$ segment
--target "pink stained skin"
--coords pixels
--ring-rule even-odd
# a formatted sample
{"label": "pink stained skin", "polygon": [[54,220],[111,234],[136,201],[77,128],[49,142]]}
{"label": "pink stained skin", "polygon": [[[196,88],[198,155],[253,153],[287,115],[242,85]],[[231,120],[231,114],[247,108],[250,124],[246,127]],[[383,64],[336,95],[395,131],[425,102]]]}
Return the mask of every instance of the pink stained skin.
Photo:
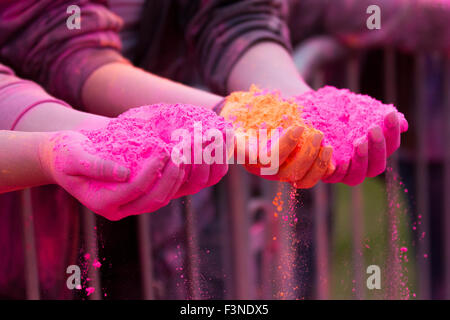
{"label": "pink stained skin", "polygon": [[[181,105],[156,108],[151,112],[141,112],[140,116],[134,109],[120,118],[130,118],[128,131],[113,127],[121,121],[82,113],[69,108],[64,108],[61,118],[70,120],[65,125],[90,134],[94,141],[90,141],[85,135],[75,131],[61,131],[49,133],[34,133],[4,131],[0,136],[3,152],[9,156],[1,158],[6,162],[2,166],[0,192],[6,192],[27,187],[54,183],[60,185],[81,202],[93,211],[111,220],[118,220],[130,215],[153,211],[167,204],[172,198],[193,193],[202,188],[216,183],[226,174],[228,165],[207,165],[208,171],[202,176],[195,174],[189,179],[184,179],[186,173],[183,166],[176,166],[170,159],[169,146],[156,135],[159,140],[150,140],[146,156],[127,168],[127,164],[133,163],[132,157],[125,160],[119,156],[124,154],[119,144],[101,144],[102,133],[114,130],[119,134],[127,133],[121,137],[124,141],[133,143],[128,134],[136,131],[133,121],[145,115],[141,121],[146,132],[152,132],[152,128],[165,128],[157,133],[168,139],[173,128],[184,125],[192,125],[193,119],[201,119],[204,130],[212,127],[224,129],[228,124],[214,113],[203,108]],[[35,108],[24,116],[19,124],[22,130],[29,129],[26,123],[37,123],[28,120],[32,118],[42,120],[54,105],[42,105]],[[104,151],[114,151],[119,153],[108,159],[102,158],[95,154],[92,142],[97,142]],[[36,130],[59,130],[57,123],[45,128],[45,121],[39,121],[43,127],[32,127]],[[170,120],[163,120],[164,112]],[[111,138],[121,138],[112,134]]]}
{"label": "pink stained skin", "polygon": [[333,183],[342,182],[351,186],[359,184],[367,177],[373,177],[383,172],[386,167],[386,158],[394,152],[400,145],[400,134],[408,130],[408,123],[402,114],[396,110],[393,105],[386,105],[368,96],[355,94],[345,89],[341,90],[327,86],[316,91],[310,91],[298,96],[296,100],[302,108],[302,117],[313,126],[324,133],[324,145],[331,145],[333,149],[333,161],[336,167],[335,172],[324,179],[325,182]]}
{"label": "pink stained skin", "polygon": [[90,209],[111,220],[117,220],[126,216],[120,211],[120,206],[140,197],[147,192],[152,183],[158,178],[169,155],[155,154],[150,161],[143,166],[142,174],[136,176],[130,181],[130,170],[113,161],[101,158],[86,151],[84,146],[89,140],[79,132],[68,131],[53,134],[50,140],[40,145],[40,158],[43,166],[53,182],[60,185]]}
{"label": "pink stained skin", "polygon": [[[123,182],[127,180],[129,175],[129,169],[123,167],[112,161],[101,159],[84,151],[80,144],[87,139],[81,134],[73,131],[50,133],[35,133],[4,131],[0,133],[1,149],[3,156],[0,160],[1,168],[0,192],[7,192],[23,188],[47,184],[58,184],[62,186],[80,188],[73,183],[80,177],[107,182]],[[55,148],[55,142],[64,138],[63,147]]]}
{"label": "pink stained skin", "polygon": [[175,104],[179,102],[196,105],[200,105],[212,109],[215,105],[221,101],[222,97],[208,92],[187,86],[147,72],[141,69],[128,64],[120,63],[108,63],[95,70],[87,79],[83,85],[82,90],[82,100],[88,112],[109,116],[116,116],[126,111],[132,107],[137,107],[150,104],[161,103]]}
{"label": "pink stained skin", "polygon": [[[123,210],[122,206],[130,207],[133,203],[152,196],[149,192],[158,179],[172,179],[173,175],[166,177],[166,169],[170,156],[162,150],[155,149],[147,160],[143,161],[142,168],[139,173],[130,178],[130,170],[113,161],[94,155],[85,150],[85,145],[90,142],[85,136],[77,132],[69,131],[56,133],[49,143],[41,145],[41,157],[43,165],[49,171],[53,181],[65,189],[88,208],[110,220],[119,220],[129,215],[143,213],[149,211],[137,208],[133,211]],[[155,210],[168,203],[160,200],[172,197],[174,190],[167,190],[167,194],[156,199],[147,209]],[[177,176],[184,176],[184,171],[177,167],[176,172]],[[88,163],[86,159],[93,159]]]}
{"label": "pink stained skin", "polygon": [[[170,156],[172,149],[180,141],[172,141],[172,133],[178,129],[184,129],[191,134],[191,144],[193,140],[194,123],[201,123],[203,136],[208,129],[219,129],[225,137],[224,129],[231,129],[231,125],[211,111],[200,107],[179,104],[173,105],[159,104],[132,109],[110,121],[106,127],[98,130],[82,130],[81,132],[88,137],[89,141],[85,146],[88,152],[123,165],[131,170],[131,181],[142,173],[143,166],[157,150],[164,153],[168,159],[164,162],[162,176],[156,178],[151,188],[145,188],[144,196],[139,198],[131,198],[129,202],[122,203],[119,210],[122,215],[136,214],[153,211],[167,204],[171,199],[188,194],[196,193],[201,189],[215,184],[226,174],[228,166],[225,160],[220,164],[183,164],[179,166],[172,162]],[[191,145],[192,153],[195,148]],[[101,188],[102,184],[95,186]]]}

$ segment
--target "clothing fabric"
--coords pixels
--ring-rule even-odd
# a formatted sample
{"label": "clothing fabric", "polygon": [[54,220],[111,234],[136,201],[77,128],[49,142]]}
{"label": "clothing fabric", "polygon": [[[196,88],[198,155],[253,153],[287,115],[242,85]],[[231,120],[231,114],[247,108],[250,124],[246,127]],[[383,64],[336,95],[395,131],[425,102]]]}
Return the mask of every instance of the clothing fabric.
{"label": "clothing fabric", "polygon": [[[181,0],[151,1],[134,0],[132,1],[108,0],[109,8],[124,19],[124,28],[121,33],[122,42],[127,43],[125,54],[136,64],[153,73],[186,83],[202,82],[214,92],[223,95],[227,94],[226,82],[233,65],[254,44],[261,41],[274,41],[291,51],[288,29],[285,20],[287,13],[287,2],[274,0],[258,0],[236,1],[225,0],[189,1]],[[142,12],[138,19],[138,11]]]}
{"label": "clothing fabric", "polygon": [[42,103],[49,102],[57,103],[64,107],[69,107],[69,105],[62,100],[54,98],[46,92],[37,84],[31,81],[18,78],[10,68],[0,64],[0,114],[2,115],[0,119],[0,130],[14,130],[15,126],[23,115],[32,108]]}
{"label": "clothing fabric", "polygon": [[[64,100],[73,106],[82,107],[81,90],[84,83],[91,73],[104,64],[115,62],[127,62],[120,53],[121,48],[118,33],[122,25],[122,20],[107,9],[102,1],[94,1],[80,0],[76,1],[52,0],[2,0],[0,4],[0,61],[12,68],[19,76],[33,80],[37,82],[53,95]],[[69,16],[66,11],[70,5],[76,5],[80,8],[81,16],[81,28],[69,30],[66,23]]]}

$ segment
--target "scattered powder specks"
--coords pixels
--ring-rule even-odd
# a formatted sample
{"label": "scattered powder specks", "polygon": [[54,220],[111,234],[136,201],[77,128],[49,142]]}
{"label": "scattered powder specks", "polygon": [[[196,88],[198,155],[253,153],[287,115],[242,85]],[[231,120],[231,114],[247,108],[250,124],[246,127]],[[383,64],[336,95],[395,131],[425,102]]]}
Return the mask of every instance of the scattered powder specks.
{"label": "scattered powder specks", "polygon": [[95,288],[93,287],[88,287],[87,286],[86,291],[87,296],[88,296],[95,292]]}

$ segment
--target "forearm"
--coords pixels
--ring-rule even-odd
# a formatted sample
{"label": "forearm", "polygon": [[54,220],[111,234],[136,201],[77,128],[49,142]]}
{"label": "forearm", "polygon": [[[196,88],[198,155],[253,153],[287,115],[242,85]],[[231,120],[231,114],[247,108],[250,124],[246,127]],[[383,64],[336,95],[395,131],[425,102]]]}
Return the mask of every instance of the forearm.
{"label": "forearm", "polygon": [[227,83],[229,92],[237,91],[248,90],[251,84],[255,84],[264,89],[275,90],[279,90],[284,97],[289,97],[294,95],[298,95],[311,89],[302,78],[298,72],[292,58],[285,48],[274,42],[261,42],[248,49],[234,66],[229,76]]}
{"label": "forearm", "polygon": [[82,99],[87,111],[108,116],[115,116],[133,107],[158,103],[183,103],[197,105],[209,108],[213,107],[223,98],[216,95],[159,77],[127,64],[116,63],[113,63],[102,66],[97,70],[88,78],[83,86],[82,93]]}
{"label": "forearm", "polygon": [[15,130],[33,132],[42,131],[78,130],[81,129],[97,129],[107,124],[109,118],[76,110],[56,103],[49,102],[40,104],[31,109],[24,114],[15,126]]}
{"label": "forearm", "polygon": [[48,134],[35,132],[31,133],[0,130],[0,161],[0,193],[8,192],[25,188],[53,183],[51,178],[41,166],[39,155],[39,146],[42,141],[47,138]]}

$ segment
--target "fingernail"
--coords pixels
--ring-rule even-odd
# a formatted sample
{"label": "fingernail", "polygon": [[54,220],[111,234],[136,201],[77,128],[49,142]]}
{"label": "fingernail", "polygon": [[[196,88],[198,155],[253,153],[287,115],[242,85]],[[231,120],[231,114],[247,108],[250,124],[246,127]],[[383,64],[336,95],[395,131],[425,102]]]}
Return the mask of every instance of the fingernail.
{"label": "fingernail", "polygon": [[347,172],[350,165],[350,162],[348,161],[345,162],[340,164],[339,167],[339,171],[344,173],[344,177]]}
{"label": "fingernail", "polygon": [[397,115],[395,111],[394,111],[390,113],[385,117],[385,125],[389,128],[393,128],[397,125],[398,121]]}
{"label": "fingernail", "polygon": [[368,145],[367,141],[364,142],[359,144],[357,148],[357,153],[359,157],[365,157],[368,153]]}
{"label": "fingernail", "polygon": [[290,136],[293,140],[298,140],[302,135],[304,131],[304,128],[302,127],[294,127],[296,128],[292,130]]}
{"label": "fingernail", "polygon": [[405,132],[409,130],[408,129],[409,126],[408,122],[404,117],[401,122],[401,132]]}
{"label": "fingernail", "polygon": [[315,147],[319,147],[321,143],[322,139],[322,135],[320,134],[314,134],[313,141],[312,140],[312,145]]}
{"label": "fingernail", "polygon": [[323,177],[321,178],[324,180],[328,178],[335,172],[336,168],[336,167],[331,161],[330,164],[329,164],[327,169]]}
{"label": "fingernail", "polygon": [[333,150],[332,147],[325,147],[322,152],[321,157],[322,161],[327,162],[330,160],[332,153]]}
{"label": "fingernail", "polygon": [[117,178],[121,181],[125,181],[128,180],[129,174],[130,174],[130,170],[127,168],[120,166],[116,166],[115,170],[115,174]]}
{"label": "fingernail", "polygon": [[370,130],[370,135],[371,139],[375,142],[381,142],[383,139],[384,138],[383,133],[381,127],[377,126]]}

